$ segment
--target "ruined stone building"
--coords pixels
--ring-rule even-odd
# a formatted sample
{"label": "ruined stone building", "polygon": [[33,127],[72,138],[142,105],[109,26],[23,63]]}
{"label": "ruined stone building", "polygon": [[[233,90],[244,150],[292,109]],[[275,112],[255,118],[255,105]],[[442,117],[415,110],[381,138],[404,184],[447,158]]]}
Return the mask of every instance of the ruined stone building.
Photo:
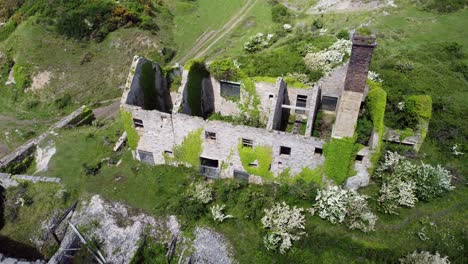
{"label": "ruined stone building", "polygon": [[[199,111],[204,118],[195,115],[190,108],[190,74],[188,70],[181,70],[182,80],[178,91],[170,91],[161,68],[157,64],[140,57],[134,58],[121,103],[121,110],[131,113],[133,125],[140,137],[135,152],[136,159],[151,164],[165,164],[174,154],[174,148],[182,143],[189,134],[198,132],[201,138],[202,150],[199,156],[200,172],[211,178],[228,178],[247,179],[251,182],[261,182],[263,178],[248,172],[253,168],[266,165],[259,159],[244,165],[239,153],[240,149],[262,147],[271,150],[271,161],[267,169],[272,176],[277,176],[287,168],[292,176],[299,173],[305,168],[313,169],[324,164],[323,146],[328,138],[313,136],[317,124],[316,119],[319,111],[332,116],[328,134],[334,138],[353,137],[359,113],[365,99],[367,91],[366,83],[370,61],[375,44],[375,36],[359,36],[355,34],[352,39],[353,45],[349,63],[337,68],[309,89],[300,89],[288,86],[281,76],[275,83],[255,82],[256,97],[259,101],[258,109],[266,127],[254,127],[206,118],[213,113],[223,116],[238,116],[247,108],[252,107],[252,96],[244,88],[243,83],[230,82],[218,80],[206,74],[199,83]],[[358,185],[366,185],[368,180],[366,169],[369,163],[369,156],[375,143],[375,132],[369,142],[369,146],[361,150],[356,157],[356,168],[358,175],[348,179]],[[150,78],[155,90],[145,94],[144,87],[145,78]],[[154,103],[150,111],[146,106],[149,99]],[[148,70],[151,65],[149,76],[144,76]]]}

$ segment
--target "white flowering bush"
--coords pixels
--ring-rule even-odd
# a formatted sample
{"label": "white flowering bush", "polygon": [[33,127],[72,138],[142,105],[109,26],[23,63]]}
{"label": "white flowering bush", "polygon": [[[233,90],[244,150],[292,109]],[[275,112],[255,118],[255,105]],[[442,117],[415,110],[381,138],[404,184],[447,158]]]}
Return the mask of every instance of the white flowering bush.
{"label": "white flowering bush", "polygon": [[225,205],[219,205],[217,204],[211,207],[211,214],[214,221],[218,222],[222,222],[227,219],[229,218],[233,218],[233,216],[231,215],[225,215],[224,213]]}
{"label": "white flowering bush", "polygon": [[401,206],[413,207],[418,200],[415,193],[416,187],[416,183],[410,180],[406,182],[398,178],[394,178],[386,182],[383,183],[380,190],[380,196],[378,199],[379,204],[384,212],[390,214],[398,214],[396,210]]}
{"label": "white flowering bush", "polygon": [[417,172],[417,176],[415,177],[416,185],[417,196],[422,200],[428,200],[435,197],[439,196],[443,193],[454,189],[454,186],[451,185],[452,176],[449,171],[445,169],[439,165],[435,166],[428,164],[422,163]]}
{"label": "white flowering bush", "polygon": [[437,254],[430,254],[432,253],[426,251],[422,251],[418,253],[419,252],[415,251],[414,252],[401,259],[400,258],[400,263],[403,264],[449,264],[450,262],[447,256],[443,257],[437,252],[435,253]]}
{"label": "white flowering bush", "polygon": [[376,175],[382,179],[382,185],[380,191],[380,196],[378,200],[382,210],[387,213],[392,214],[397,214],[396,210],[401,206],[413,207],[418,200],[428,200],[441,194],[454,188],[451,184],[452,177],[450,173],[439,165],[435,166],[423,163],[419,165],[414,164],[402,156],[395,152],[387,152],[384,160],[376,171]]}
{"label": "white flowering bush", "polygon": [[375,82],[380,82],[380,83],[384,81],[380,78],[378,73],[371,71],[369,71],[368,74],[368,79]]}
{"label": "white flowering bush", "polygon": [[212,194],[213,196],[213,188],[209,183],[205,182],[197,182],[191,184],[187,191],[187,195],[190,200],[199,202],[203,204],[207,204],[208,203],[213,199]]}
{"label": "white flowering bush", "polygon": [[462,146],[459,144],[454,144],[451,148],[452,154],[456,156],[460,156],[465,154],[461,151]]}
{"label": "white flowering bush", "polygon": [[269,34],[257,33],[257,34],[249,38],[249,39],[244,45],[244,49],[249,52],[257,52],[261,50],[270,46],[274,42],[273,40],[274,34]]}
{"label": "white flowering bush", "polygon": [[272,208],[264,210],[265,214],[261,221],[265,229],[269,229],[267,233],[264,237],[264,244],[268,250],[275,250],[279,249],[280,253],[283,254],[292,247],[292,242],[300,239],[305,233],[304,231],[305,219],[302,208],[292,207],[292,208],[284,202],[280,203],[276,203]]}
{"label": "white flowering bush", "polygon": [[[329,72],[333,67],[342,62],[346,54],[350,54],[352,44],[350,40],[339,39],[331,46],[328,49],[316,52],[308,52],[304,59],[305,63],[310,69],[315,70],[322,70],[325,72]],[[314,49],[310,48],[306,50],[309,51]]]}
{"label": "white flowering bush", "polygon": [[361,195],[354,191],[347,190],[337,186],[330,186],[317,192],[317,193],[315,206],[308,210],[313,214],[318,214],[321,218],[329,221],[334,224],[337,223],[344,223],[351,229],[357,229],[366,232],[373,231],[375,228],[375,224],[377,220],[377,216],[370,211],[367,201],[367,196]]}

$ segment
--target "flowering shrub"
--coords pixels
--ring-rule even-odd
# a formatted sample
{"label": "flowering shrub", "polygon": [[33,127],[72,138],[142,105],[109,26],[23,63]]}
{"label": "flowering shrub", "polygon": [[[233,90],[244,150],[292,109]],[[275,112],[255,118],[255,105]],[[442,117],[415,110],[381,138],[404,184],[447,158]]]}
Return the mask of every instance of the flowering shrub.
{"label": "flowering shrub", "polygon": [[[350,54],[352,45],[351,41],[343,39],[339,39],[331,46],[328,49],[316,52],[308,52],[304,59],[306,65],[312,70],[322,70],[325,72],[329,72],[336,65],[342,62],[346,54]],[[307,49],[310,51],[311,49]]]}
{"label": "flowering shrub", "polygon": [[419,166],[412,163],[404,157],[394,152],[386,152],[385,159],[377,170],[377,176],[382,178],[382,185],[380,191],[380,196],[378,200],[384,212],[391,214],[397,214],[396,209],[401,206],[413,207],[418,200],[428,200],[454,188],[451,184],[452,177],[448,171],[439,165],[435,167],[429,164],[422,163]]}
{"label": "flowering shrub", "polygon": [[274,34],[268,34],[266,35],[262,33],[257,33],[257,34],[249,38],[249,39],[244,45],[244,49],[247,51],[252,53],[257,52],[261,50],[270,46],[274,42],[273,40]]}
{"label": "flowering shrub", "polygon": [[429,164],[422,163],[417,172],[417,177],[415,178],[416,184],[416,193],[419,199],[424,200],[428,200],[437,196],[439,196],[443,193],[447,191],[453,190],[454,188],[451,184],[451,180],[452,176],[448,171],[439,165],[435,166],[435,167]]}
{"label": "flowering shrub", "polygon": [[380,196],[378,200],[384,212],[390,214],[397,214],[396,209],[400,206],[414,207],[415,204],[418,200],[415,195],[416,183],[410,180],[406,182],[398,178],[395,178],[383,183],[380,192]]}
{"label": "flowering shrub", "polygon": [[195,183],[192,183],[188,189],[187,191],[187,195],[190,200],[199,202],[203,204],[206,204],[210,202],[213,198],[212,196],[213,192],[213,188],[209,183],[205,182],[199,182]]}
{"label": "flowering shrub", "polygon": [[363,195],[360,195],[356,192],[343,189],[337,186],[330,186],[319,191],[316,197],[316,203],[313,208],[309,209],[309,210],[313,215],[317,213],[321,218],[329,221],[334,224],[337,223],[344,223],[351,229],[358,229],[365,232],[373,231],[374,229],[377,216],[371,212],[366,201],[367,197]]}
{"label": "flowering shrub", "polygon": [[300,239],[305,234],[302,230],[304,229],[305,219],[302,208],[297,208],[295,207],[291,208],[284,202],[275,204],[271,209],[265,209],[265,215],[261,220],[264,228],[268,229],[268,233],[264,237],[264,244],[268,250],[274,250],[279,249],[280,253],[283,254],[292,246],[292,242]]}
{"label": "flowering shrub", "polygon": [[414,252],[401,259],[400,258],[400,263],[405,264],[449,264],[450,262],[447,256],[443,257],[441,257],[439,253],[436,252],[436,254],[430,254],[432,253],[425,251],[421,251],[419,254],[416,250]]}
{"label": "flowering shrub", "polygon": [[225,215],[223,212],[225,208],[225,205],[219,205],[217,204],[211,207],[211,213],[213,220],[219,222],[223,222],[225,219],[232,218],[234,217],[231,215]]}
{"label": "flowering shrub", "polygon": [[379,74],[375,72],[371,71],[369,71],[368,74],[368,79],[375,82],[381,82],[379,83],[383,82],[383,80],[379,78]]}

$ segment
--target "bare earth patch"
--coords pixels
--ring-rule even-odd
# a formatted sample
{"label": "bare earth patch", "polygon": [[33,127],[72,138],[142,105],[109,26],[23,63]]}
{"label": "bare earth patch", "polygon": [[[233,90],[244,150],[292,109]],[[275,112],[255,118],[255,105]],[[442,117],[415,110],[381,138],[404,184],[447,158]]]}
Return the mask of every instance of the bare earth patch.
{"label": "bare earth patch", "polygon": [[9,150],[8,146],[4,144],[1,141],[0,143],[0,157],[2,157],[6,155],[7,153],[8,155]]}
{"label": "bare earth patch", "polygon": [[36,91],[40,90],[46,86],[49,82],[52,74],[51,73],[50,71],[44,71],[37,74],[37,75],[33,77],[31,87],[26,90],[28,91]]}
{"label": "bare earth patch", "polygon": [[361,0],[320,0],[317,4],[307,11],[308,14],[326,13],[333,12],[350,12],[370,10],[378,9],[383,7],[390,6],[394,7],[395,5],[393,0],[371,0],[367,1]]}

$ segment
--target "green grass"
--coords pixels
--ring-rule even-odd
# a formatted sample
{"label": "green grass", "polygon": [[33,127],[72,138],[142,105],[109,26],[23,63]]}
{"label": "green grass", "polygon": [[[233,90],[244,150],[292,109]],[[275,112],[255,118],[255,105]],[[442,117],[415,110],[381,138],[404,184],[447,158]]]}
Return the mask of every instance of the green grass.
{"label": "green grass", "polygon": [[232,0],[228,1],[202,0],[195,1],[171,0],[168,3],[170,9],[174,15],[174,26],[175,30],[174,35],[174,39],[179,51],[175,59],[176,61],[188,52],[199,37],[206,31],[216,30],[220,28],[239,10],[246,1],[247,0]]}
{"label": "green grass", "polygon": [[[68,190],[87,196],[96,193],[107,199],[123,202],[152,215],[159,216],[176,213],[184,225],[184,232],[190,233],[196,225],[210,226],[225,235],[233,246],[235,258],[241,263],[341,263],[394,263],[402,256],[415,250],[437,251],[443,255],[448,255],[452,263],[466,263],[463,246],[466,235],[467,214],[465,209],[468,201],[466,186],[457,185],[457,189],[428,203],[418,203],[416,207],[411,209],[401,209],[399,215],[386,215],[378,213],[376,197],[378,188],[374,183],[361,191],[371,196],[370,203],[372,210],[380,215],[376,231],[369,233],[348,230],[345,226],[332,224],[315,216],[306,215],[306,231],[308,235],[294,244],[294,249],[284,255],[266,250],[263,245],[263,231],[260,222],[264,209],[276,202],[284,200],[291,204],[307,208],[312,206],[315,195],[314,180],[310,184],[298,182],[294,184],[272,185],[249,185],[229,180],[216,180],[214,186],[215,192],[213,204],[226,204],[226,211],[236,217],[221,224],[215,224],[208,213],[203,213],[197,221],[189,213],[182,214],[179,209],[185,200],[183,195],[196,173],[189,169],[181,167],[159,166],[149,166],[133,160],[130,152],[125,150],[121,153],[122,163],[117,167],[104,164],[99,174],[95,176],[86,176],[82,170],[82,164],[95,162],[112,155],[112,144],[123,130],[121,122],[106,124],[103,128],[85,127],[59,131],[60,136],[55,138],[57,152],[44,175],[60,177]],[[425,224],[429,240],[423,241],[418,238],[417,234]],[[426,218],[435,223],[435,227],[429,227]],[[36,227],[40,221],[32,221],[27,224]],[[105,145],[104,136],[112,143]],[[315,179],[317,174],[311,172],[311,179]],[[49,206],[58,206],[51,202]]]}
{"label": "green grass", "polygon": [[[21,195],[17,198],[21,197],[25,198],[26,195],[32,198],[32,205],[25,205],[19,209],[18,218],[13,222],[6,221],[5,226],[0,231],[0,235],[6,236],[11,238],[14,240],[25,243],[30,244],[30,239],[34,236],[42,236],[44,231],[39,228],[42,222],[50,218],[51,214],[55,213],[59,209],[63,209],[70,205],[71,201],[64,201],[59,197],[55,197],[55,195],[61,188],[60,184],[42,183],[33,184],[28,182],[26,194]],[[14,188],[7,189],[7,197],[9,192],[13,192]]]}

